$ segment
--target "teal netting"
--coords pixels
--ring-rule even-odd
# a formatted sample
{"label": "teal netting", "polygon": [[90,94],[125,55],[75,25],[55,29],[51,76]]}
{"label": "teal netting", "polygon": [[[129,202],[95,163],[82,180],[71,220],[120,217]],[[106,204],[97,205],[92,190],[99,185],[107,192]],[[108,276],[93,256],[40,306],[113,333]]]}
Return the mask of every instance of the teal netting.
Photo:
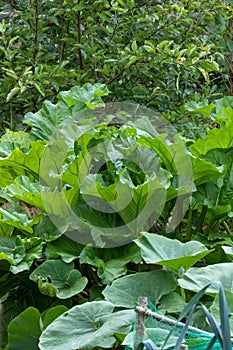
{"label": "teal netting", "polygon": [[[143,314],[147,316],[143,318],[143,325],[140,325],[140,321],[138,324],[138,316],[140,313],[140,307],[135,309],[139,312],[137,312],[137,319],[132,327],[132,331],[130,333],[126,338],[125,342],[125,346],[126,350],[133,350],[136,344],[143,340],[152,340],[159,350],[161,348],[171,329],[174,329],[165,349],[172,350],[181,331],[184,325],[185,324],[179,323],[174,327],[177,321],[171,318],[168,318],[162,315],[154,306],[151,302],[149,302],[147,312]],[[188,348],[188,350],[206,350],[210,342],[214,336],[214,334],[207,332],[203,331],[190,326],[186,334],[184,343]],[[220,344],[217,340],[212,347],[212,349],[217,350],[223,350]],[[143,332],[143,339],[141,338]]]}

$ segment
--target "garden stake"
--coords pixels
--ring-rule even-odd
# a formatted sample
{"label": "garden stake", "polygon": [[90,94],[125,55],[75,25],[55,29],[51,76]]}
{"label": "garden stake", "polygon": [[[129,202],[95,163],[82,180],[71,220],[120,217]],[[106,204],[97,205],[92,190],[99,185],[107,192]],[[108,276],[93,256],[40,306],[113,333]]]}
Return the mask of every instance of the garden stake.
{"label": "garden stake", "polygon": [[[142,312],[137,312],[136,323],[136,332],[134,342],[134,350],[136,350],[137,346],[143,341],[145,325],[144,327],[144,320],[147,315],[146,315]],[[139,297],[138,300],[139,308],[144,310],[148,309],[147,308],[148,301],[146,297]],[[136,307],[135,310],[136,312]]]}

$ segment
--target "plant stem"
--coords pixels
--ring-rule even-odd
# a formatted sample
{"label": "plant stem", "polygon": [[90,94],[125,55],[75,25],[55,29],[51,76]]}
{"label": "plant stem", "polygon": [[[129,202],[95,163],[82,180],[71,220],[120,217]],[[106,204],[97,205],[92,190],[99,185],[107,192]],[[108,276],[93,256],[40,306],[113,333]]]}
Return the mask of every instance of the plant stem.
{"label": "plant stem", "polygon": [[207,213],[207,207],[205,206],[203,206],[202,209],[199,219],[196,230],[198,231],[196,232],[200,232],[202,228],[206,213]]}
{"label": "plant stem", "polygon": [[184,288],[180,287],[180,292],[181,296],[186,303],[186,297]]}
{"label": "plant stem", "polygon": [[208,236],[210,232],[214,230],[215,223],[216,225],[214,218],[212,217],[208,226],[206,230],[205,231],[205,235],[207,235]]}
{"label": "plant stem", "polygon": [[223,221],[223,224],[228,234],[232,237],[233,233],[233,231],[232,233],[226,221]]}

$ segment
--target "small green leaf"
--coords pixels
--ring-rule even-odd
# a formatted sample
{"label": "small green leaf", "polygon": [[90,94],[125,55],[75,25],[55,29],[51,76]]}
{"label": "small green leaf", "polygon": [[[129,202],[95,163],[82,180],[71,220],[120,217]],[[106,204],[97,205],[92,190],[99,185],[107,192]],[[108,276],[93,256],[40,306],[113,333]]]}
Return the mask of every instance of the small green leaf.
{"label": "small green leaf", "polygon": [[61,299],[69,298],[81,292],[85,287],[88,281],[86,277],[82,277],[80,272],[78,270],[74,270],[74,263],[67,264],[60,260],[49,260],[46,261],[32,272],[29,278],[35,282],[37,282],[40,290],[43,294],[48,295],[52,297],[56,296]]}
{"label": "small green leaf", "polygon": [[21,88],[20,87],[16,87],[12,89],[8,94],[6,100],[6,102],[8,102],[15,96],[21,92]]}
{"label": "small green leaf", "polygon": [[52,323],[55,319],[68,310],[66,306],[62,305],[58,305],[46,311],[42,318],[43,330],[47,328],[48,325]]}

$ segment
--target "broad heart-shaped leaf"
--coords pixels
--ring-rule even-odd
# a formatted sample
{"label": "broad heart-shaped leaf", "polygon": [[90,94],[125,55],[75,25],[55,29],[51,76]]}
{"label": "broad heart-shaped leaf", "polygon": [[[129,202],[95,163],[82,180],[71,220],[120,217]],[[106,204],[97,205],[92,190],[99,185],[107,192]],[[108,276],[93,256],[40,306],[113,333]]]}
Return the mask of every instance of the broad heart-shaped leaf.
{"label": "broad heart-shaped leaf", "polygon": [[28,265],[30,267],[35,259],[40,259],[43,255],[43,247],[46,243],[45,242],[41,242],[41,243],[27,250],[26,251],[26,255],[24,259],[24,260]]}
{"label": "broad heart-shaped leaf", "polygon": [[0,141],[0,157],[4,158],[10,156],[10,155],[17,146],[21,151],[26,152],[30,149],[30,139],[29,141],[30,134],[27,132],[22,131],[16,132],[12,132],[14,131],[7,130],[6,133],[1,136]]}
{"label": "broad heart-shaped leaf", "polygon": [[[227,107],[231,109],[231,111],[232,113],[233,103],[233,97],[231,96],[225,96],[222,98],[214,101],[216,106],[216,111],[217,113],[221,112],[221,110],[225,107]],[[233,120],[233,116],[230,112],[231,120]]]}
{"label": "broad heart-shaped leaf", "polygon": [[35,282],[37,282],[40,290],[42,294],[48,295],[52,297],[56,296],[61,299],[69,298],[81,292],[85,287],[88,281],[86,277],[82,277],[80,272],[78,270],[74,270],[74,263],[67,264],[60,260],[49,260],[46,261],[32,272],[29,278]]}
{"label": "broad heart-shaped leaf", "polygon": [[40,162],[41,157],[44,151],[45,144],[41,141],[31,142],[31,148],[25,153],[17,147],[13,151],[7,158],[0,158],[0,171],[1,173],[0,186],[3,187],[10,184],[14,182],[15,178],[18,176],[26,175],[31,179],[37,179],[39,174]]}
{"label": "broad heart-shaped leaf", "polygon": [[141,249],[141,254],[146,263],[154,263],[165,266],[177,274],[182,267],[185,271],[205,256],[211,252],[201,243],[196,241],[192,241],[185,243],[181,243],[180,241],[155,234],[145,233],[138,239],[134,241]]}
{"label": "broad heart-shaped leaf", "polygon": [[46,257],[49,259],[53,259],[59,257],[66,263],[69,263],[78,258],[84,246],[70,239],[64,235],[63,235],[56,240],[52,242],[48,243],[45,251]]}
{"label": "broad heart-shaped leaf", "polygon": [[125,276],[113,281],[112,285],[108,286],[104,289],[103,294],[107,300],[111,302],[117,306],[121,306],[129,308],[133,308],[137,304],[139,296],[144,296],[150,299],[155,306],[164,294],[165,295],[172,291],[176,288],[176,281],[168,272],[161,270],[156,271],[135,273],[136,274]]}
{"label": "broad heart-shaped leaf", "polygon": [[38,344],[39,342],[39,338],[41,333],[40,326],[40,314],[38,310],[32,307],[28,307],[25,311],[18,315],[15,319],[10,322],[8,329],[8,349],[11,350],[27,349],[34,350],[39,350]]}
{"label": "broad heart-shaped leaf", "polygon": [[44,210],[44,206],[42,200],[40,192],[41,192],[40,185],[38,182],[33,182],[26,176],[19,176],[13,181],[15,182],[6,187],[5,192],[9,197],[13,197],[26,203],[34,207],[40,208],[40,209]]}
{"label": "broad heart-shaped leaf", "polygon": [[[218,293],[215,297],[214,301],[210,308],[211,313],[219,324],[221,323],[220,316],[219,298],[219,294]],[[233,313],[233,293],[232,291],[224,290],[228,307],[228,311],[229,315],[232,315]],[[229,317],[230,326],[231,332],[231,336],[233,336],[233,318],[231,317]]]}
{"label": "broad heart-shaped leaf", "polygon": [[40,337],[39,348],[42,350],[64,350],[64,348],[68,350],[83,349],[92,349],[96,347],[109,348],[113,348],[115,341],[114,334],[127,334],[134,320],[135,314],[133,310],[126,310],[114,312],[114,305],[106,301],[93,301],[81,305],[75,306],[59,317],[47,327]]}
{"label": "broad heart-shaped leaf", "polygon": [[86,263],[91,265],[97,267],[97,271],[98,275],[101,279],[104,284],[109,284],[115,279],[127,273],[127,267],[126,265],[130,262],[137,263],[140,261],[141,257],[139,248],[134,244],[129,244],[122,247],[101,249],[97,248],[93,248],[89,246],[86,246],[81,253],[80,258],[80,264]]}
{"label": "broad heart-shaped leaf", "polygon": [[43,329],[44,329],[51,323],[59,316],[68,309],[63,305],[59,305],[47,310],[42,316],[39,312],[35,307],[30,307],[21,313],[14,319],[10,323],[8,329],[8,349],[15,350],[22,349],[39,350],[39,338]]}
{"label": "broad heart-shaped leaf", "polygon": [[179,285],[183,288],[197,292],[198,291],[209,283],[213,283],[208,288],[206,292],[208,294],[215,294],[219,292],[219,281],[225,290],[232,291],[233,271],[233,263],[219,263],[217,264],[209,265],[205,267],[197,268],[191,268],[183,275],[181,279],[178,280]]}

